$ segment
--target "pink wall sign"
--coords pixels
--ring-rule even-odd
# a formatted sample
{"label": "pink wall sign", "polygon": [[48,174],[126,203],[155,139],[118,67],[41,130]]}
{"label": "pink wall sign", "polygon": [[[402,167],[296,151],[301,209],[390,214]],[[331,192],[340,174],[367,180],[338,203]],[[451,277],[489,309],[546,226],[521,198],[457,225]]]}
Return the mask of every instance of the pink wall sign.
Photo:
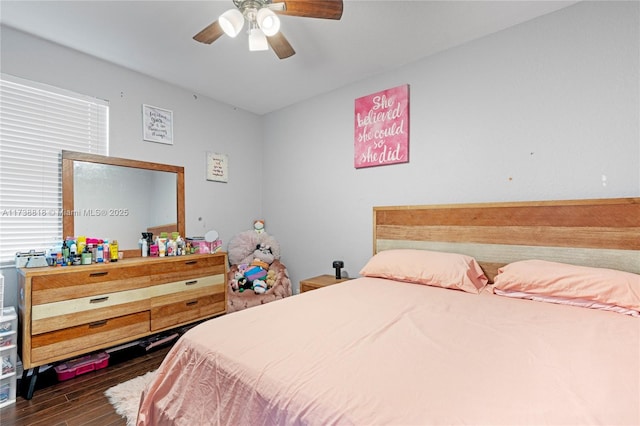
{"label": "pink wall sign", "polygon": [[355,104],[354,163],[356,168],[360,168],[409,162],[409,85],[403,85],[356,99]]}

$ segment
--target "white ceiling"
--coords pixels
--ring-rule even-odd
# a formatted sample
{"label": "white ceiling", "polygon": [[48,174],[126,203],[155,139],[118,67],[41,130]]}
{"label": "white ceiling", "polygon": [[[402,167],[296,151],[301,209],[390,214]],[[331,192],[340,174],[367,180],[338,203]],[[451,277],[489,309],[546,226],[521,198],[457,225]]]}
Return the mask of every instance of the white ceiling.
{"label": "white ceiling", "polygon": [[232,0],[189,1],[185,0],[107,1],[60,1],[0,0],[0,23],[106,60],[257,114],[264,114],[346,85],[370,76],[385,72],[435,53],[571,5],[577,1],[452,1],[381,1],[345,0],[343,16],[340,21],[282,16],[281,30],[296,51],[294,56],[280,61],[272,51],[249,52],[245,33],[233,39],[224,35],[211,45],[198,43],[191,38],[233,5]]}

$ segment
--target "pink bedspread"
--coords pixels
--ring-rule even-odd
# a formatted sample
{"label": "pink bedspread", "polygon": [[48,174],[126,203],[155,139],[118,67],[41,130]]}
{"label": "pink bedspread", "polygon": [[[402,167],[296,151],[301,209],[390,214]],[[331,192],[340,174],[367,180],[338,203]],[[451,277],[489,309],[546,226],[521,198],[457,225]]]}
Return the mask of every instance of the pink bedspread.
{"label": "pink bedspread", "polygon": [[214,319],[200,325],[185,334],[168,355],[141,399],[138,425],[198,425],[219,424],[242,425],[326,425],[330,424],[359,425],[489,424],[494,425],[588,424],[629,425],[640,423],[640,319],[615,313],[508,298],[486,293],[475,295],[458,291],[372,278],[361,278]]}

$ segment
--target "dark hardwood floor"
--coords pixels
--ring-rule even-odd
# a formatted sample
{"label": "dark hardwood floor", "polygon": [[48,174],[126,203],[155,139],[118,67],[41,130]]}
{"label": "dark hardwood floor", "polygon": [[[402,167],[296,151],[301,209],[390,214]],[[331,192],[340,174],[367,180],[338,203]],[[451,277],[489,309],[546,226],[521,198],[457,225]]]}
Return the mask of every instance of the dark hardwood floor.
{"label": "dark hardwood floor", "polygon": [[57,382],[53,369],[46,370],[38,379],[36,390],[31,400],[26,400],[19,395],[15,405],[0,409],[0,425],[68,426],[87,425],[105,426],[110,425],[126,425],[125,419],[115,412],[104,393],[108,388],[158,368],[170,347],[164,347],[148,353],[111,355],[109,367],[88,373],[63,382]]}

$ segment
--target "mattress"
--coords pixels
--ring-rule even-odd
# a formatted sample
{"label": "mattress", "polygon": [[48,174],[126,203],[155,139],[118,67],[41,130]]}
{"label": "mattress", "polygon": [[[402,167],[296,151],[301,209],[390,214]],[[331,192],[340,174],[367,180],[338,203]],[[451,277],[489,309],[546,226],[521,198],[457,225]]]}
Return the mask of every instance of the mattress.
{"label": "mattress", "polygon": [[254,425],[361,425],[490,424],[495,425],[586,424],[631,425],[640,423],[640,320],[626,315],[578,307],[502,297],[487,291],[478,294],[376,278],[360,278],[207,321],[187,332],[171,350],[141,398],[138,425],[202,425],[215,424]]}

